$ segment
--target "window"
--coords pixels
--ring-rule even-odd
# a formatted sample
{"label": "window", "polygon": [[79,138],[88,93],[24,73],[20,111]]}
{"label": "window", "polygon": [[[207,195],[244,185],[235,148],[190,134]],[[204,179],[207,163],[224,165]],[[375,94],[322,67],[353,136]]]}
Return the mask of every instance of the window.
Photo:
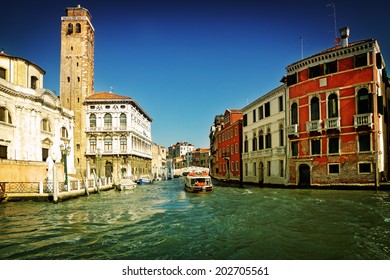
{"label": "window", "polygon": [[81,33],[81,24],[80,23],[76,23],[76,33]]}
{"label": "window", "polygon": [[126,152],[127,150],[127,140],[126,136],[122,135],[124,136],[121,136],[120,141],[120,148],[121,152]]}
{"label": "window", "polygon": [[265,137],[266,139],[265,138],[266,145],[266,149],[267,149],[271,148],[272,144],[271,146],[271,132],[269,128],[268,127],[267,133]]}
{"label": "window", "polygon": [[371,173],[371,164],[369,163],[359,163],[359,173]]}
{"label": "window", "polygon": [[339,152],[339,137],[333,137],[328,139],[328,153],[331,154],[338,154]]}
{"label": "window", "polygon": [[291,106],[291,124],[298,124],[298,108],[297,103],[294,102]]}
{"label": "window", "polygon": [[38,85],[38,78],[35,76],[31,76],[31,88],[33,89],[37,89]]}
{"label": "window", "polygon": [[313,78],[323,75],[323,65],[315,65],[317,66],[309,67],[309,78]]}
{"label": "window", "polygon": [[247,114],[244,114],[243,117],[243,126],[246,127],[247,125]]}
{"label": "window", "polygon": [[264,134],[262,130],[259,132],[259,150],[263,150],[264,148]]}
{"label": "window", "polygon": [[46,162],[47,159],[49,154],[49,149],[47,148],[42,148],[42,161],[45,162]]}
{"label": "window", "polygon": [[333,163],[335,164],[328,164],[328,173],[331,174],[339,174],[340,172],[340,165],[337,163]]}
{"label": "window", "polygon": [[359,146],[359,152],[367,152],[371,151],[371,138],[370,134],[363,134],[358,136]]}
{"label": "window", "polygon": [[355,68],[361,67],[363,66],[367,66],[367,53],[362,53],[364,54],[356,55],[355,58]]}
{"label": "window", "polygon": [[256,109],[254,109],[253,112],[253,122],[256,122],[257,118],[256,120]]}
{"label": "window", "polygon": [[112,138],[110,136],[106,136],[104,139],[104,151],[107,152],[112,152]]}
{"label": "window", "polygon": [[372,113],[372,94],[368,92],[368,90],[367,88],[363,88],[358,91],[357,102],[358,102],[357,106],[358,114],[361,114]]}
{"label": "window", "polygon": [[283,96],[279,96],[278,100],[279,104],[279,112],[282,112],[284,107],[283,104]]}
{"label": "window", "polygon": [[338,98],[336,94],[334,93],[333,93],[329,95],[328,100],[328,118],[334,118],[338,117]]}
{"label": "window", "polygon": [[238,144],[236,142],[235,147],[235,153],[236,153],[240,152],[238,150]]}
{"label": "window", "polygon": [[234,171],[234,162],[231,162],[231,171]]}
{"label": "window", "polygon": [[287,76],[287,86],[290,86],[296,84],[298,81],[297,77],[297,73],[294,73]]}
{"label": "window", "polygon": [[264,104],[265,110],[264,108],[265,112],[265,117],[269,117],[270,115],[270,102],[268,102]]}
{"label": "window", "polygon": [[253,164],[253,176],[257,176],[257,165],[255,161]]}
{"label": "window", "polygon": [[245,136],[244,145],[244,152],[247,153],[248,151],[248,141],[247,136]]}
{"label": "window", "polygon": [[259,120],[263,119],[264,117],[263,106],[261,106],[258,108],[259,112]]}
{"label": "window", "polygon": [[311,155],[320,155],[321,150],[319,149],[321,148],[320,145],[320,140],[318,139],[315,139],[311,140]]}
{"label": "window", "polygon": [[256,133],[253,134],[252,145],[252,150],[255,151],[257,150],[257,137]]}
{"label": "window", "polygon": [[95,114],[91,114],[89,118],[90,122],[90,127],[92,128],[96,128],[96,116]]}
{"label": "window", "polygon": [[285,161],[281,160],[279,162],[279,171],[280,177],[284,177],[284,162]]}
{"label": "window", "polygon": [[244,167],[246,168],[244,168],[245,176],[248,176],[248,163],[245,163]]}
{"label": "window", "polygon": [[68,132],[66,128],[64,127],[62,127],[61,130],[61,138],[68,138]]}
{"label": "window", "polygon": [[235,162],[236,167],[236,171],[239,171],[239,168],[238,161]]}
{"label": "window", "polygon": [[284,129],[282,123],[279,128],[279,146],[284,146]]}
{"label": "window", "polygon": [[70,23],[68,25],[67,33],[68,35],[73,33],[73,25],[74,24]]}
{"label": "window", "polygon": [[12,120],[11,115],[7,108],[3,107],[0,107],[0,121],[3,122],[7,123],[12,124]]}
{"label": "window", "polygon": [[331,62],[325,63],[325,74],[327,74],[336,73],[337,71],[337,60]]}
{"label": "window", "polygon": [[5,159],[7,159],[7,146],[0,145],[0,158]]}
{"label": "window", "polygon": [[47,120],[49,119],[43,119],[41,122],[41,130],[45,132],[49,132],[50,134],[51,130],[51,125],[49,121]]}
{"label": "window", "polygon": [[6,69],[1,67],[0,68],[0,78],[5,79],[6,79]]}
{"label": "window", "polygon": [[107,129],[111,129],[112,127],[112,118],[111,114],[107,113],[106,113],[104,117],[104,128]]}
{"label": "window", "polygon": [[319,99],[318,97],[313,97],[310,102],[311,118],[312,121],[321,119],[320,118],[320,114]]}
{"label": "window", "polygon": [[291,142],[291,154],[293,157],[297,157],[298,155],[298,141],[293,141],[295,142]]}
{"label": "window", "polygon": [[90,150],[91,152],[95,152],[96,150],[96,138],[97,137],[94,136],[90,137],[89,141],[90,145]]}
{"label": "window", "polygon": [[127,119],[126,114],[122,113],[120,116],[120,129],[122,129],[122,130],[127,128]]}

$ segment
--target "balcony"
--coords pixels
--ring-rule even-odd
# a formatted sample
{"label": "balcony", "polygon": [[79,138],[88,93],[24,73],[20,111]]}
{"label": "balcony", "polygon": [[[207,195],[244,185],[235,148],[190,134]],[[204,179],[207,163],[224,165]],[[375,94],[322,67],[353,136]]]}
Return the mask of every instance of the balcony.
{"label": "balcony", "polygon": [[306,122],[306,129],[308,133],[313,132],[321,132],[321,125],[322,121],[320,120],[313,120],[315,121],[310,121]]}
{"label": "balcony", "polygon": [[339,117],[334,117],[336,118],[331,118],[325,119],[324,128],[326,130],[340,130],[341,128],[341,118]]}
{"label": "balcony", "polygon": [[372,118],[373,114],[371,113],[365,113],[367,114],[362,114],[354,115],[354,127],[357,128],[367,126],[371,128],[372,130],[373,124]]}
{"label": "balcony", "polygon": [[298,128],[298,124],[292,124],[294,125],[287,126],[286,131],[287,131],[287,135],[290,135],[288,136],[293,135],[298,136],[299,133]]}

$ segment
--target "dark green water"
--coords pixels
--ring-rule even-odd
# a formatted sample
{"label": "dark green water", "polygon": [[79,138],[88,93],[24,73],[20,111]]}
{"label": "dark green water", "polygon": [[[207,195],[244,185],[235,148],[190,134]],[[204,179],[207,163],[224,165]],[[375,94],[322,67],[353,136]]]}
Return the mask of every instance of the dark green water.
{"label": "dark green water", "polygon": [[243,189],[237,188],[216,187],[213,193],[203,195],[185,193],[183,179],[176,179],[147,186],[138,186],[135,190],[119,192],[113,190],[56,204],[37,202],[0,203],[0,259],[183,259],[292,259],[296,260],[315,259],[390,259],[390,193],[369,191],[295,190],[247,187]]}

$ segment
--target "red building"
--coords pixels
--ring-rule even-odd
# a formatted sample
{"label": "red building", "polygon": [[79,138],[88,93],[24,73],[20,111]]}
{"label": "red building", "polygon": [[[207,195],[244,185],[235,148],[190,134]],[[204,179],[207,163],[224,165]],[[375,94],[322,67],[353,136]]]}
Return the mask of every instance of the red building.
{"label": "red building", "polygon": [[387,106],[387,78],[384,61],[377,40],[371,39],[348,43],[349,28],[340,29],[342,44],[329,49],[294,63],[286,67],[289,100],[288,105],[288,121],[287,134],[289,138],[289,185],[330,186],[378,186],[380,179],[388,175],[388,135],[387,124],[389,120]]}
{"label": "red building", "polygon": [[215,155],[216,162],[215,163],[215,168],[211,168],[213,172],[210,174],[217,179],[224,180],[229,180],[240,181],[241,171],[241,160],[242,126],[242,121],[243,115],[241,110],[231,109],[227,109],[224,114],[220,129],[217,130],[215,136],[215,141],[217,141],[217,147]]}

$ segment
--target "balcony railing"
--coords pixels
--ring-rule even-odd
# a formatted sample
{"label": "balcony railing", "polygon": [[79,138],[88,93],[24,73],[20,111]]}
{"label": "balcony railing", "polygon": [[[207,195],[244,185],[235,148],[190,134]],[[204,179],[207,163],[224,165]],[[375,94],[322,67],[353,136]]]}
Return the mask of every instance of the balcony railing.
{"label": "balcony railing", "polygon": [[306,122],[306,128],[307,132],[321,132],[321,125],[322,121],[320,120],[313,120],[315,121],[310,121]]}
{"label": "balcony railing", "polygon": [[339,117],[335,117],[337,118],[331,118],[325,119],[324,128],[325,130],[329,130],[333,129],[340,130],[341,126],[341,118]]}
{"label": "balcony railing", "polygon": [[299,131],[298,130],[298,124],[292,124],[294,125],[287,126],[286,131],[287,129],[287,134],[290,135],[294,135],[298,136]]}
{"label": "balcony railing", "polygon": [[354,115],[354,127],[356,128],[364,126],[369,126],[371,129],[373,125],[372,117],[374,115],[371,113],[365,113],[367,114],[362,114]]}

